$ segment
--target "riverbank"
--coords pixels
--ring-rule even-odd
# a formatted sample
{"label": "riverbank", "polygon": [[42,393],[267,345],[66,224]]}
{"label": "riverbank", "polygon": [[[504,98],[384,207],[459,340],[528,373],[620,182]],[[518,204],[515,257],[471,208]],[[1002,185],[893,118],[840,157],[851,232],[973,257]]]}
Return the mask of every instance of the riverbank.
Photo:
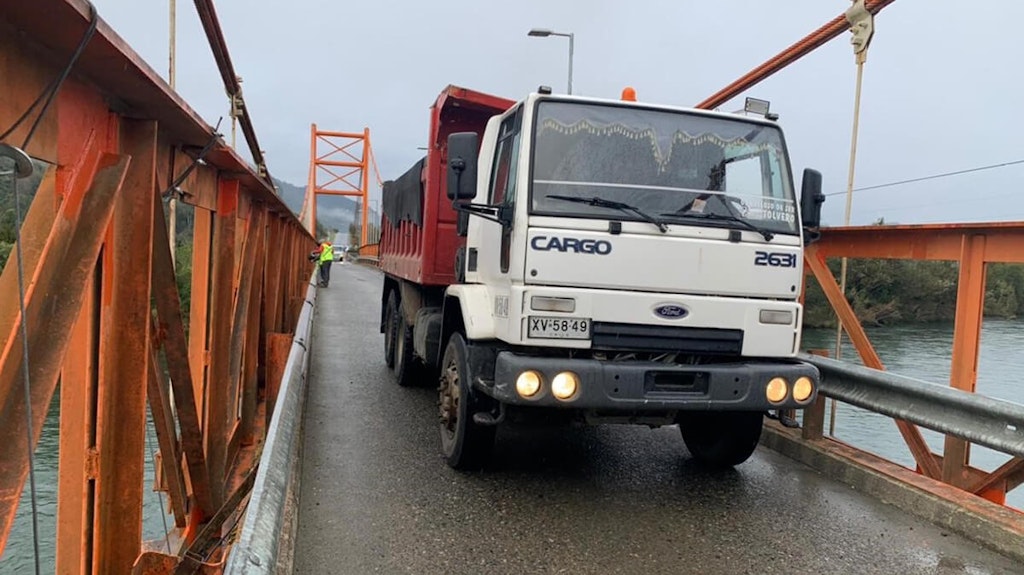
{"label": "riverbank", "polygon": [[[958,275],[957,262],[947,262],[900,260],[849,260],[848,266],[846,295],[863,326],[894,326],[927,325],[953,321],[955,315]],[[1009,320],[1024,317],[1024,266],[1017,264],[989,264],[986,275],[985,318]],[[836,328],[835,314],[815,279],[809,277],[806,284],[804,328]],[[829,267],[838,281],[841,262],[836,259],[829,261]]]}

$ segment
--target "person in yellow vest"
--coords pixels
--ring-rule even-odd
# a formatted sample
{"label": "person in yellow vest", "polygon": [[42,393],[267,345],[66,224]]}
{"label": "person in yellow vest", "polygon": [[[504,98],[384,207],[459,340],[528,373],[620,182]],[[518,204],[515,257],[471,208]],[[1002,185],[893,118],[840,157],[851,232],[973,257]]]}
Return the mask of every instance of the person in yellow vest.
{"label": "person in yellow vest", "polygon": [[326,238],[322,238],[319,247],[312,253],[318,257],[319,277],[319,283],[321,287],[328,287],[330,276],[330,269],[334,259],[333,246]]}

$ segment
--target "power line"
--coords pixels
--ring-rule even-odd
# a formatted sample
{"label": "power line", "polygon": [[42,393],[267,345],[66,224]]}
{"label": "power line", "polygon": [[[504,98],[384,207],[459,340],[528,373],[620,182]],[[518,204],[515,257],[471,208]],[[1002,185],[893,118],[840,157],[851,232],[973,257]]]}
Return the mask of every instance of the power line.
{"label": "power line", "polygon": [[[929,180],[975,172],[1003,167],[1020,164],[1024,164],[1024,159],[1021,159],[1002,163],[983,166],[967,169],[910,179],[853,189],[853,191],[861,191],[870,190]],[[832,196],[845,194],[845,191],[826,193],[825,196]]]}

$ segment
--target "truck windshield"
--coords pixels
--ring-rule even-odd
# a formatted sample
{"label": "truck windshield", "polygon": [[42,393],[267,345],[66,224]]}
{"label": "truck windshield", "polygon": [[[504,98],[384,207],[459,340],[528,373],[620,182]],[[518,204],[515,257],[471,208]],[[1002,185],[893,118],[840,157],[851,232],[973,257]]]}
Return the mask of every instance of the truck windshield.
{"label": "truck windshield", "polygon": [[[552,196],[595,197],[630,204],[669,223],[703,226],[736,227],[735,216],[762,230],[786,234],[798,234],[795,203],[781,131],[774,126],[746,121],[611,105],[597,105],[544,101],[539,104],[535,125],[531,210],[532,214],[598,218],[641,219],[600,205],[561,201]],[[729,217],[692,217],[711,214]]]}

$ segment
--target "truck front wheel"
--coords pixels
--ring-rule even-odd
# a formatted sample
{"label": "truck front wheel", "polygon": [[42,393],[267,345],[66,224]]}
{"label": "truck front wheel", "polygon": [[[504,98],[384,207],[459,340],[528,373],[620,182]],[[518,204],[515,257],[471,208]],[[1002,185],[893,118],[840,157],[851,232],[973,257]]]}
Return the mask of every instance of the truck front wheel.
{"label": "truck front wheel", "polygon": [[483,466],[493,446],[496,430],[495,426],[482,426],[475,423],[472,418],[474,412],[478,410],[481,402],[472,388],[471,383],[473,375],[470,371],[467,359],[468,355],[466,343],[461,334],[455,333],[450,338],[442,358],[439,390],[440,430],[442,451],[449,466],[459,470],[478,469]]}
{"label": "truck front wheel", "polygon": [[679,426],[683,440],[694,459],[705,465],[715,468],[726,468],[738,465],[744,462],[752,455],[758,444],[763,425],[763,412],[693,412],[680,414]]}

